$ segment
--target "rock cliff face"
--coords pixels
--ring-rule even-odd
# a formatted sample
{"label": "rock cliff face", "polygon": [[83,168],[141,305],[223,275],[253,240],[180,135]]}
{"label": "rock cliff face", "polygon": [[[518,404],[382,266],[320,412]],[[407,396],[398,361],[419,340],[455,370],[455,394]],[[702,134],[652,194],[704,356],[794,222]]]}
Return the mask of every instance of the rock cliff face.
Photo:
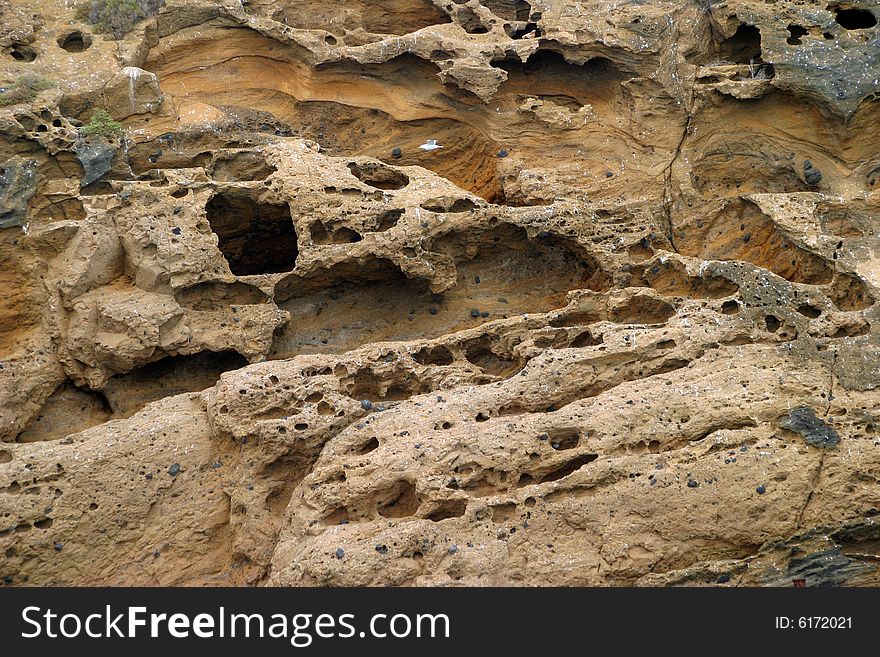
{"label": "rock cliff face", "polygon": [[[7,585],[703,585],[880,584],[880,547],[880,314],[880,101],[880,2],[812,0],[358,0],[353,2],[173,0],[118,41],[100,33],[61,1],[13,0],[0,13],[0,234],[0,581]],[[101,107],[125,127],[125,135],[87,135],[82,127]],[[55,84],[21,94],[27,75],[43,76]],[[419,148],[433,138],[443,149]]]}

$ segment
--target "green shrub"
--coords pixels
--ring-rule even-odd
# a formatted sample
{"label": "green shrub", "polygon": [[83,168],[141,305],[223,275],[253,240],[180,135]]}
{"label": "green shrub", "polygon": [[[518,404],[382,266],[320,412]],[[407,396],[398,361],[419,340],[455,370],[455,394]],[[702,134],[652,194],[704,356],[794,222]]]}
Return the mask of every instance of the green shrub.
{"label": "green shrub", "polygon": [[147,17],[154,15],[165,5],[165,0],[91,0],[78,8],[78,17],[95,26],[98,31],[111,34],[116,40],[122,38],[140,21]]}
{"label": "green shrub", "polygon": [[80,131],[84,136],[99,136],[107,139],[118,138],[122,138],[125,134],[125,129],[120,123],[116,121],[103,109],[98,109],[93,113],[89,123],[81,128]]}
{"label": "green shrub", "polygon": [[28,103],[33,101],[38,93],[44,90],[54,87],[55,83],[51,80],[42,76],[34,74],[24,74],[17,79],[6,91],[0,94],[0,107],[22,103]]}

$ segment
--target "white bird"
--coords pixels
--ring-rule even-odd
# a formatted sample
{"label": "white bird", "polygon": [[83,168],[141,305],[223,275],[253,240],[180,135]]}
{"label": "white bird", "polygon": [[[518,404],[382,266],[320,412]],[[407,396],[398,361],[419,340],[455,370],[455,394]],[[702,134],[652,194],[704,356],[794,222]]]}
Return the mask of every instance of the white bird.
{"label": "white bird", "polygon": [[431,151],[443,148],[443,146],[438,144],[436,139],[431,139],[422,144],[419,148],[422,150],[427,151]]}

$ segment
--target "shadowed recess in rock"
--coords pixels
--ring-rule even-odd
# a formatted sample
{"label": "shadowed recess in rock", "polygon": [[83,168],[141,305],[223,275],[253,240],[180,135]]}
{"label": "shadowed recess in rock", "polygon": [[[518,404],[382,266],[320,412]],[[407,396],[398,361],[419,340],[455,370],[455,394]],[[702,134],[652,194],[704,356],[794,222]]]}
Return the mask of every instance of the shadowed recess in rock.
{"label": "shadowed recess in rock", "polygon": [[211,167],[210,174],[213,179],[222,182],[255,181],[263,180],[276,171],[275,167],[268,164],[263,155],[257,152],[242,151],[228,155],[224,155],[216,159]]}
{"label": "shadowed recess in rock", "polygon": [[76,387],[71,382],[65,382],[50,396],[36,416],[32,418],[27,427],[17,438],[17,442],[25,443],[57,440],[105,422],[112,417],[112,409],[105,396],[99,392]]}
{"label": "shadowed recess in rock", "polygon": [[567,61],[562,53],[554,50],[549,46],[536,51],[524,63],[518,59],[504,59],[493,62],[493,66],[507,72],[507,79],[498,90],[498,96],[536,96],[550,101],[557,105],[576,111],[589,104],[595,111],[603,111],[620,99],[620,83],[630,77],[610,61],[604,58],[592,58],[584,64],[577,64]]}
{"label": "shadowed recess in rock", "polygon": [[206,351],[194,355],[166,357],[127,374],[115,376],[105,386],[103,391],[116,417],[126,417],[130,416],[151,402],[178,394],[201,391],[214,385],[222,373],[242,368],[247,365],[246,359],[234,352],[214,352]]}
{"label": "shadowed recess in rock", "polygon": [[215,310],[232,306],[265,304],[268,300],[268,296],[258,287],[239,282],[232,283],[216,282],[205,282],[186,288],[175,293],[175,298],[181,306],[195,310],[208,311]]}
{"label": "shadowed recess in rock", "polygon": [[292,277],[280,283],[275,293],[281,308],[291,313],[291,323],[276,335],[272,358],[287,358],[300,353],[328,353],[344,351],[370,342],[407,340],[438,337],[496,319],[514,316],[526,312],[544,312],[564,305],[567,292],[574,289],[599,288],[604,284],[604,276],[593,259],[579,246],[560,237],[549,235],[530,239],[524,229],[509,225],[503,225],[483,233],[477,241],[470,235],[447,235],[438,239],[436,247],[456,261],[457,279],[455,286],[441,294],[432,293],[426,281],[409,279],[391,261],[373,260],[363,264],[351,263],[302,279]]}
{"label": "shadowed recess in rock", "polygon": [[218,237],[218,245],[233,274],[244,276],[249,275],[287,272],[295,267],[298,251],[296,234],[288,206],[257,202],[249,192],[226,191],[211,198],[206,207],[207,217],[214,232]]}

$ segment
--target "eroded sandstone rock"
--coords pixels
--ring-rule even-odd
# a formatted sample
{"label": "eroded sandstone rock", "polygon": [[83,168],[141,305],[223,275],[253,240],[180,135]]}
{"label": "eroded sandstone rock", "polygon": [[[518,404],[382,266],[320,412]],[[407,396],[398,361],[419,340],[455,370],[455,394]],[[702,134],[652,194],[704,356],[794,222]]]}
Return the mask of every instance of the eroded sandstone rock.
{"label": "eroded sandstone rock", "polygon": [[[117,42],[79,23],[65,4],[23,1],[1,36],[3,84],[28,71],[54,78],[58,87],[0,111],[0,158],[11,181],[27,163],[31,176],[0,200],[8,218],[0,235],[0,575],[6,584],[279,585],[708,585],[876,585],[877,431],[880,166],[874,143],[880,112],[876,97],[879,3],[848,7],[791,2],[620,2],[383,0],[376,3],[174,1]],[[126,137],[100,167],[82,153],[81,124],[100,106],[125,124]],[[444,148],[420,149],[431,138]]]}

